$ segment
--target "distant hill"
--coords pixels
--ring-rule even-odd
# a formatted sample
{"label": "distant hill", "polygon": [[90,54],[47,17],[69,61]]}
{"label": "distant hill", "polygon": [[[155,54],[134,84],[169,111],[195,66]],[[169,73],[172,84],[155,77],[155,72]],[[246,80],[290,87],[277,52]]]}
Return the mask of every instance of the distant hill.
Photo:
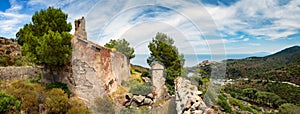
{"label": "distant hill", "polygon": [[250,57],[243,59],[234,59],[226,60],[227,64],[226,76],[229,78],[239,78],[241,77],[246,78],[264,79],[268,80],[267,79],[275,81],[285,81],[292,82],[300,85],[300,46],[294,46],[285,49],[276,53],[263,57]]}

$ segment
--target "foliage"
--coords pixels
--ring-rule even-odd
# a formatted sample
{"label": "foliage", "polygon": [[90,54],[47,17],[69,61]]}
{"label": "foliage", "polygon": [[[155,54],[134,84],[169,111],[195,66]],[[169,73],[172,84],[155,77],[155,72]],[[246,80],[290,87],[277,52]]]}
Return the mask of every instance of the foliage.
{"label": "foliage", "polygon": [[120,110],[120,114],[150,114],[150,110],[147,110],[143,109],[145,110],[141,109],[137,109],[127,108],[123,108]]}
{"label": "foliage", "polygon": [[298,114],[300,111],[300,107],[289,103],[285,103],[287,104],[282,104],[279,108],[279,113],[282,114]]}
{"label": "foliage", "polygon": [[299,67],[300,61],[300,46],[294,46],[271,55],[263,57],[251,57],[243,59],[239,59],[235,60],[236,59],[226,60],[227,65],[226,76],[229,78],[240,78],[240,77],[266,80],[279,81],[284,82],[282,81],[291,82],[300,85],[300,76],[299,78],[300,72],[300,65]]}
{"label": "foliage", "polygon": [[16,112],[19,110],[20,106],[20,101],[19,101],[14,97],[5,93],[1,92],[0,93],[0,113]]}
{"label": "foliage", "polygon": [[135,57],[134,50],[133,48],[128,45],[130,45],[129,42],[128,42],[124,39],[119,39],[115,40],[111,39],[110,42],[105,44],[104,46],[108,48],[109,48],[113,49],[112,48],[116,49],[116,51],[120,52],[125,55],[128,59],[131,59]]}
{"label": "foliage", "polygon": [[217,104],[221,106],[223,109],[224,107],[224,111],[228,113],[232,113],[233,112],[230,106],[227,102],[226,96],[222,95],[220,95],[218,96],[219,100],[218,99]]}
{"label": "foliage", "polygon": [[20,80],[13,82],[6,90],[6,92],[12,95],[17,98],[17,99],[21,101],[21,110],[25,112],[26,113],[38,113],[39,104],[42,103],[42,99],[44,87],[43,88],[40,84],[28,82],[27,80]]}
{"label": "foliage", "polygon": [[152,92],[152,88],[151,83],[145,83],[143,84],[138,84],[131,87],[129,92],[134,94],[143,95],[147,95],[151,93]]}
{"label": "foliage", "polygon": [[166,70],[166,74],[167,74],[166,78],[166,82],[165,84],[168,88],[170,94],[174,94],[174,85],[175,87],[174,79],[179,76],[181,76],[182,68],[183,70],[184,60],[183,55],[180,55],[175,45],[174,47],[174,42],[172,38],[163,33],[157,33],[156,35],[149,44],[148,47],[150,49],[151,53],[150,57],[147,59],[147,63],[151,66],[153,63],[158,62],[163,64]]}
{"label": "foliage", "polygon": [[59,88],[54,88],[52,89],[46,93],[46,97],[47,95],[45,102],[45,106],[47,110],[48,108],[49,112],[50,113],[65,113],[67,110],[68,98],[67,94],[65,94],[63,90]]}
{"label": "foliage", "polygon": [[94,107],[95,105],[94,109],[95,113],[102,114],[113,114],[117,113],[115,111],[115,107],[113,102],[108,96],[104,96],[102,99],[101,97],[95,98],[94,104],[95,102]]}
{"label": "foliage", "polygon": [[272,107],[277,108],[282,104],[287,102],[289,103],[298,104],[300,92],[300,88],[295,87],[287,84],[277,83],[267,82],[269,83],[257,82],[248,82],[244,81],[246,82],[238,82],[234,84],[230,84],[225,87],[225,91],[230,94],[234,97],[240,99],[252,102],[254,102],[260,105],[264,105]]}
{"label": "foliage", "polygon": [[143,73],[142,71],[141,77],[147,77],[151,79],[151,75],[150,75],[149,71],[144,71]]}
{"label": "foliage", "polygon": [[67,85],[68,84],[66,84],[59,82],[55,82],[51,84],[47,86],[46,85],[46,89],[60,88],[61,89],[65,92],[68,96],[69,97],[71,93]]}
{"label": "foliage", "polygon": [[27,65],[27,63],[24,59],[24,57],[20,56],[16,56],[2,55],[0,53],[0,66],[22,66]]}
{"label": "foliage", "polygon": [[69,108],[67,114],[90,114],[90,111],[88,109],[81,100],[75,97],[71,98],[70,98],[68,102],[68,106]]}
{"label": "foliage", "polygon": [[19,44],[24,45],[21,49],[22,54],[25,55],[28,60],[34,63],[38,64],[42,64],[52,66],[57,66],[65,64],[69,60],[72,51],[71,46],[71,41],[72,35],[69,33],[72,28],[71,23],[67,23],[68,14],[63,13],[61,9],[56,9],[52,7],[47,8],[49,9],[37,11],[32,17],[32,23],[26,24],[17,32],[16,36]]}

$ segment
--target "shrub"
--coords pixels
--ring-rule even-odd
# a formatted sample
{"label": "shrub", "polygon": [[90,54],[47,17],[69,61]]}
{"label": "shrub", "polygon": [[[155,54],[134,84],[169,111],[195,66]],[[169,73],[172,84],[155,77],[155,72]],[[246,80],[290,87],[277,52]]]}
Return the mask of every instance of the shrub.
{"label": "shrub", "polygon": [[137,85],[136,85],[132,87],[131,88],[129,92],[135,94],[143,95],[147,95],[151,93],[152,91],[152,86],[146,83],[145,84]]}
{"label": "shrub", "polygon": [[47,86],[46,85],[46,89],[60,88],[61,89],[65,92],[68,96],[69,97],[71,93],[67,85],[68,84],[65,84],[60,82],[56,82],[51,84]]}
{"label": "shrub", "polygon": [[70,98],[68,102],[69,108],[67,114],[90,114],[89,110],[88,109],[83,102],[79,99],[75,97],[71,98]]}
{"label": "shrub", "polygon": [[15,112],[17,112],[19,110],[20,106],[20,101],[19,101],[14,97],[5,93],[1,92],[0,93],[0,113]]}
{"label": "shrub", "polygon": [[67,94],[65,94],[63,90],[59,88],[54,88],[52,89],[46,93],[47,97],[46,98],[45,105],[46,109],[50,110],[49,111],[49,113],[65,113],[67,108],[68,98]]}
{"label": "shrub", "polygon": [[286,104],[282,104],[279,108],[279,113],[282,114],[296,114],[300,112],[300,107],[289,103],[284,103]]}
{"label": "shrub", "polygon": [[151,76],[149,72],[147,71],[143,71],[141,75],[141,77],[147,77],[151,79]]}
{"label": "shrub", "polygon": [[115,107],[113,101],[107,96],[102,97],[104,98],[99,97],[95,98],[94,105],[95,106],[94,109],[95,112],[93,113],[102,114],[113,114],[117,113],[115,111]]}

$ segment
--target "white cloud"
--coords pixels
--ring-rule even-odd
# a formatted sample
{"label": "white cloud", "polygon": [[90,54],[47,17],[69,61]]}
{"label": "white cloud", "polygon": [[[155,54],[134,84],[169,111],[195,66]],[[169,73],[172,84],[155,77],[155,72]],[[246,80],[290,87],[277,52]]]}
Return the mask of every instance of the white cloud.
{"label": "white cloud", "polygon": [[260,46],[262,44],[258,43],[249,43],[250,46]]}
{"label": "white cloud", "polygon": [[21,14],[18,12],[22,9],[22,5],[21,5],[15,0],[10,0],[10,3],[11,7],[4,12],[0,11],[0,34],[5,36],[8,37],[13,38],[15,37],[15,33],[19,30],[19,28],[23,23],[27,22],[28,19],[30,19],[30,16],[26,14]]}
{"label": "white cloud", "polygon": [[[300,17],[300,9],[299,4],[300,6],[299,0],[293,0],[286,5],[280,6],[279,4],[279,0],[242,0],[228,7],[222,6],[213,6],[211,5],[205,6],[208,11],[212,16],[220,29],[225,32],[230,34],[235,35],[235,32],[239,31],[243,31],[249,34],[254,36],[258,36],[262,35],[268,37],[269,40],[273,40],[281,38],[286,38],[287,36],[295,34],[300,27],[300,23],[298,20]],[[285,32],[279,31],[283,29],[287,31],[283,31]]]}
{"label": "white cloud", "polygon": [[244,38],[243,41],[249,41],[251,39],[247,38]]}

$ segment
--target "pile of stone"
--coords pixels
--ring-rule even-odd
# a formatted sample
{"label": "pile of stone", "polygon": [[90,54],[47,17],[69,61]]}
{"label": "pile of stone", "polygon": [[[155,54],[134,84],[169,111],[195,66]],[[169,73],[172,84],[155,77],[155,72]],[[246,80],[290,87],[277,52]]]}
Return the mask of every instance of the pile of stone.
{"label": "pile of stone", "polygon": [[125,96],[126,100],[125,101],[124,106],[129,107],[133,107],[131,106],[137,107],[145,105],[152,105],[154,103],[153,99],[154,101],[153,97],[152,93],[151,93],[147,95],[135,95],[131,93],[127,93]]}
{"label": "pile of stone", "polygon": [[175,91],[176,103],[176,108],[177,114],[213,114],[213,110],[207,107],[207,106],[200,96],[202,95],[202,92],[197,90],[199,89],[196,87],[198,86],[192,85],[190,81],[181,77],[180,77],[175,80],[175,87],[176,93]]}

